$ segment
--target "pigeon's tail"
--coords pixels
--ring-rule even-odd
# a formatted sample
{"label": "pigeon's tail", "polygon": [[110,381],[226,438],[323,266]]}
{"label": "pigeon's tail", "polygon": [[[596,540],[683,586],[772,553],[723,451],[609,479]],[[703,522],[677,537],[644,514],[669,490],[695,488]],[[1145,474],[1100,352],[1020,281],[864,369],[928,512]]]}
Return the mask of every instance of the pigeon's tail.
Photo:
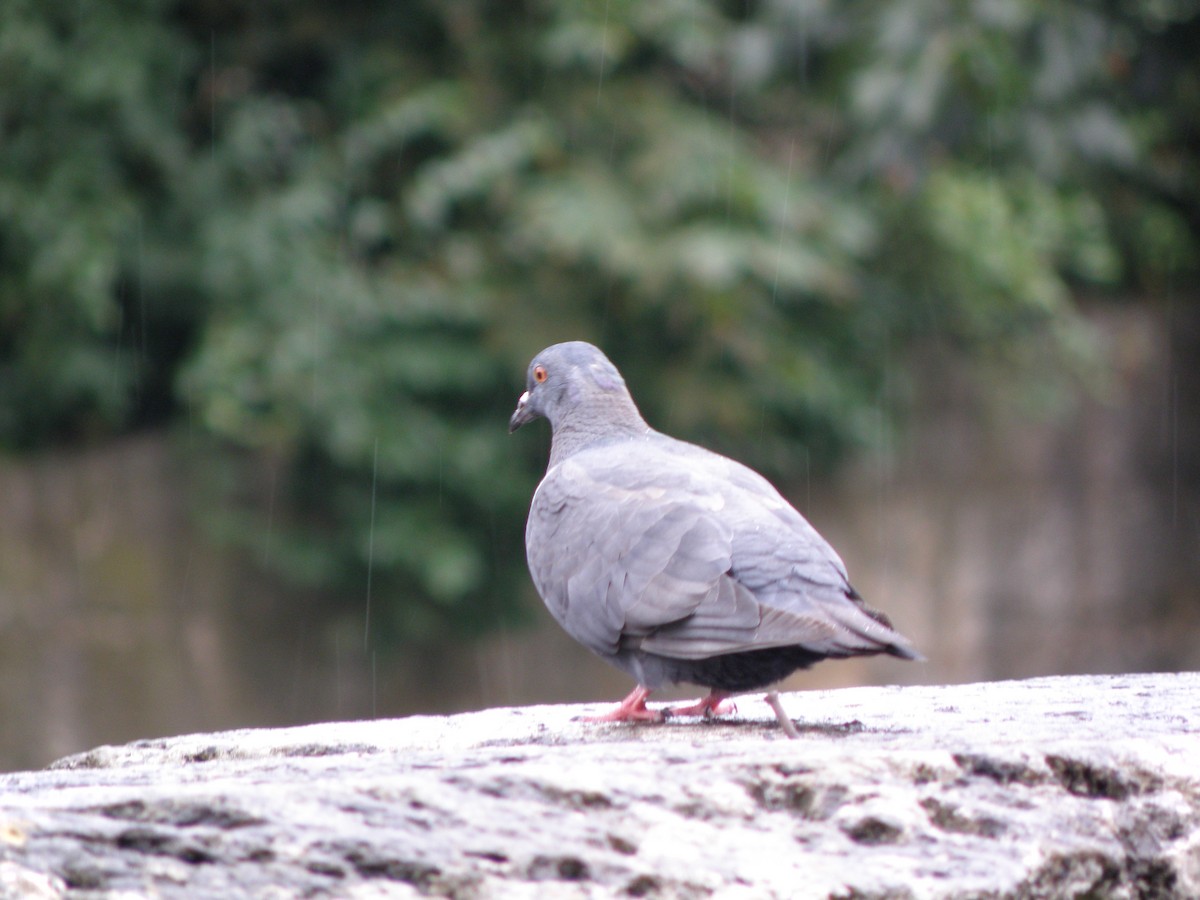
{"label": "pigeon's tail", "polygon": [[881,652],[906,660],[917,661],[925,661],[926,657],[917,650],[907,638],[897,632],[890,619],[886,614],[867,605],[864,600],[852,586],[847,585],[848,589],[847,596],[858,606],[859,610],[875,622],[883,626],[891,632],[895,639],[890,641],[881,647]]}
{"label": "pigeon's tail", "polygon": [[888,654],[902,659],[914,661],[925,661],[927,658],[906,641],[902,643],[898,642],[888,645],[884,651]]}

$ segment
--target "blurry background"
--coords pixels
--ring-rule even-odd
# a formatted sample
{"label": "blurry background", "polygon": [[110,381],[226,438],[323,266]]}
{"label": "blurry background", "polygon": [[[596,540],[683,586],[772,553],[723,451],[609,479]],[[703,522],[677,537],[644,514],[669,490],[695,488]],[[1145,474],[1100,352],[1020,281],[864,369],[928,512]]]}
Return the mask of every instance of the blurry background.
{"label": "blurry background", "polygon": [[740,458],[768,474],[843,554],[857,587],[928,654],[928,663],[831,662],[788,683],[792,687],[1200,667],[1200,3],[1186,2],[692,0],[369,2],[320,0],[8,0],[0,6],[0,768],[32,767],[100,743],[190,731],[622,696],[632,685],[559,634],[533,593],[523,562],[523,517],[549,448],[544,424],[505,434],[530,355],[556,339],[592,339],[621,367],[651,424]]}

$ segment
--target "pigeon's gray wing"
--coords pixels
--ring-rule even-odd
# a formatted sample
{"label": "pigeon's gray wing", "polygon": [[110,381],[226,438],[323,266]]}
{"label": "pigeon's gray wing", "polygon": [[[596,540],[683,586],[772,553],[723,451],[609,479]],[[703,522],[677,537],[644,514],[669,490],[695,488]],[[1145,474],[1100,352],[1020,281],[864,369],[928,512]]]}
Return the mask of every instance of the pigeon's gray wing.
{"label": "pigeon's gray wing", "polygon": [[534,582],[553,615],[570,635],[604,657],[634,649],[687,660],[777,646],[802,645],[822,654],[840,656],[879,651],[903,638],[865,612],[846,580],[844,567],[831,548],[761,476],[723,457],[673,442],[665,446],[641,443],[579,454],[550,469],[534,497],[526,533],[528,558]]}
{"label": "pigeon's gray wing", "polygon": [[[867,607],[849,582],[845,566],[835,551],[764,477],[737,462],[697,447],[676,442],[672,449],[719,486],[726,501],[721,514],[732,530],[731,567],[721,580],[717,595],[707,598],[693,617],[663,626],[641,643],[643,649],[665,656],[695,658],[725,653],[784,646],[802,646],[821,655],[838,657],[884,652],[919,659],[908,640],[892,629],[885,616]],[[751,597],[757,613],[753,628],[746,627],[748,616],[739,616],[735,622],[722,616],[730,597]]]}
{"label": "pigeon's gray wing", "polygon": [[531,575],[548,608],[569,634],[599,654],[609,657],[649,636],[662,626],[688,619],[719,619],[743,630],[756,628],[760,616],[752,597],[721,583],[731,564],[732,532],[719,514],[725,500],[685,471],[668,469],[651,473],[618,454],[584,453],[571,458],[548,471],[533,500],[525,536]]}

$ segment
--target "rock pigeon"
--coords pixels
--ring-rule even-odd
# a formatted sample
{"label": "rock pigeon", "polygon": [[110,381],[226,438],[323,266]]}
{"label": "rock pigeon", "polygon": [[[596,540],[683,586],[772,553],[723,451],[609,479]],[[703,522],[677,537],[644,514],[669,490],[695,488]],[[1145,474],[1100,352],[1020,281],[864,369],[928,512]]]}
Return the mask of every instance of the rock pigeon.
{"label": "rock pigeon", "polygon": [[[597,721],[660,721],[671,715],[718,715],[732,710],[729,695],[761,689],[821,660],[885,653],[905,659],[921,659],[909,640],[894,630],[886,616],[868,607],[849,582],[845,566],[835,551],[764,477],[736,461],[653,430],[642,418],[619,371],[596,346],[578,341],[552,345],[536,355],[528,366],[526,387],[509,422],[510,433],[539,416],[549,420],[553,435],[547,470],[533,496],[526,528],[527,559],[534,585],[554,618],[573,638],[637,679],[638,687],[615,709]],[[659,710],[645,705],[653,689],[681,681],[708,687],[710,694],[692,705]],[[790,737],[797,736],[774,691],[765,697]]]}

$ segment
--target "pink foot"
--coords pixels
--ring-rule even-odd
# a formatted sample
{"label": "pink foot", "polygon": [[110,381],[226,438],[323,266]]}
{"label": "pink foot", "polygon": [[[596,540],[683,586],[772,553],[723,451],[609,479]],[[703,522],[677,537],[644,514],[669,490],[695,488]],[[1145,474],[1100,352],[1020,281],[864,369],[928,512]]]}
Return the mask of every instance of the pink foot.
{"label": "pink foot", "polygon": [[710,694],[691,705],[668,708],[662,712],[668,716],[702,716],[706,718],[729,714],[736,712],[736,704],[727,699],[728,695],[722,692],[714,690]]}
{"label": "pink foot", "polygon": [[664,714],[660,711],[647,708],[646,701],[652,692],[639,684],[614,710],[597,716],[581,717],[580,721],[591,722],[663,722]]}

